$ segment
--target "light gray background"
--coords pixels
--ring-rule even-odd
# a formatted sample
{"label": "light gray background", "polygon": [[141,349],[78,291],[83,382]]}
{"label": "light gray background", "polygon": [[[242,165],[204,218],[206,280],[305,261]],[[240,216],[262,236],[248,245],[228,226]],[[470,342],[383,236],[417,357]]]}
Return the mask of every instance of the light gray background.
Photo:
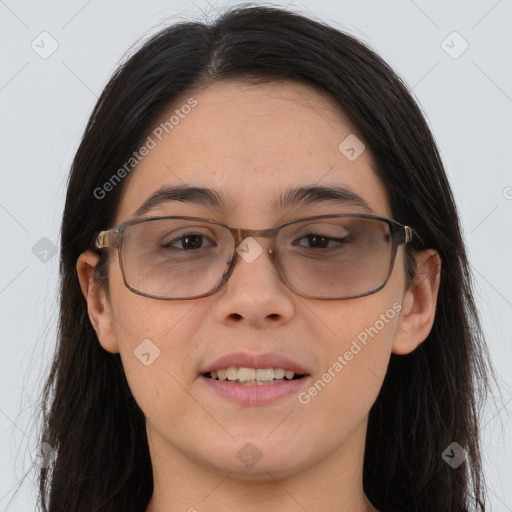
{"label": "light gray background", "polygon": [[[0,511],[31,511],[36,507],[32,455],[36,447],[37,401],[55,343],[57,312],[58,252],[52,256],[50,244],[43,237],[58,246],[67,174],[87,120],[99,93],[131,44],[161,29],[167,23],[192,18],[214,18],[219,7],[237,3],[169,0],[129,1],[0,0],[0,177],[0,229],[1,237],[0,309],[2,332],[0,367]],[[486,474],[492,511],[512,511],[512,428],[509,416],[511,411],[512,315],[511,235],[512,205],[512,166],[510,157],[512,124],[512,0],[434,1],[419,0],[361,1],[308,0],[289,4],[291,8],[324,20],[366,41],[404,78],[421,104],[435,135],[455,193],[475,278],[475,291],[493,362],[501,380],[501,395],[487,405],[482,425]],[[58,42],[58,49],[44,60],[30,45],[45,30]],[[443,49],[442,42],[456,30],[470,46],[455,59],[464,42],[451,35],[445,44],[452,57]],[[17,484],[26,473],[27,477],[16,495]]]}

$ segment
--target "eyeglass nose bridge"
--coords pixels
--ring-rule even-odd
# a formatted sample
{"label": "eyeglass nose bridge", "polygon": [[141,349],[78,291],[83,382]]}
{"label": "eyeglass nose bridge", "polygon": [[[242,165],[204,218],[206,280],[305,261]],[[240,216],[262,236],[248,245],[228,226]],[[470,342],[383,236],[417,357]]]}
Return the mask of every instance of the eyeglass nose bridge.
{"label": "eyeglass nose bridge", "polygon": [[[282,226],[260,230],[237,228],[233,228],[226,226],[232,234],[234,241],[234,250],[230,262],[228,271],[224,275],[222,280],[211,293],[216,291],[226,284],[233,272],[239,255],[238,250],[239,245],[247,238],[254,237],[274,238],[273,244],[268,251],[271,256],[274,267],[273,272],[283,280],[285,284],[289,287],[287,280],[281,270],[278,255],[274,250],[276,244],[275,239]],[[274,268],[277,264],[277,269]]]}
{"label": "eyeglass nose bridge", "polygon": [[[277,237],[280,227],[275,227],[261,230],[257,230],[240,228],[230,228],[230,230],[234,239],[235,247],[235,251],[241,243],[247,238],[252,237],[258,237],[273,238]],[[269,250],[270,254],[274,255],[275,240],[274,242]]]}

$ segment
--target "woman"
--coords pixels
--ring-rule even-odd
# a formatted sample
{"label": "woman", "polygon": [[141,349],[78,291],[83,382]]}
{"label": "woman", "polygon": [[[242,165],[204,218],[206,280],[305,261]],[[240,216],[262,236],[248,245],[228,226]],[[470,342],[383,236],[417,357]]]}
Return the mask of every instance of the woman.
{"label": "woman", "polygon": [[477,425],[478,399],[487,386],[486,352],[472,295],[470,274],[453,197],[434,141],[420,110],[399,77],[376,54],[354,38],[320,22],[289,11],[266,7],[230,8],[212,24],[178,23],[153,36],[115,72],[95,107],[72,165],[62,226],[60,342],[44,392],[46,421],[40,438],[58,453],[51,467],[40,469],[40,493],[44,511],[193,511],[252,510],[438,511],[486,510]]}

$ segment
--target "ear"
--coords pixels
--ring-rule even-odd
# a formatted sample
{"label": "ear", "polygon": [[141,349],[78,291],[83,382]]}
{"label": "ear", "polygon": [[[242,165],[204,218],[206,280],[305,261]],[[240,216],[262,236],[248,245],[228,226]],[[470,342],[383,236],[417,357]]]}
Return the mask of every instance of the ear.
{"label": "ear", "polygon": [[97,335],[99,342],[106,351],[113,353],[119,352],[118,344],[115,334],[114,324],[111,306],[104,287],[95,282],[94,275],[94,271],[99,259],[99,255],[91,251],[86,251],[80,255],[77,261],[76,268],[82,292],[87,303],[89,317],[92,325]]}
{"label": "ear", "polygon": [[416,254],[417,268],[417,273],[411,286],[405,293],[402,305],[402,309],[396,334],[392,349],[393,353],[401,355],[411,353],[426,339],[432,328],[434,321],[440,281],[441,261],[439,254],[434,250],[428,249]]}

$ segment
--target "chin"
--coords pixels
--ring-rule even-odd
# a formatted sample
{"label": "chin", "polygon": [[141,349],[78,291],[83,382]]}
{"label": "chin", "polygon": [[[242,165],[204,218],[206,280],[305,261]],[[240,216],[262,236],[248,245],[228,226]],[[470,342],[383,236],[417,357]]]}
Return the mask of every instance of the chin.
{"label": "chin", "polygon": [[243,437],[234,435],[233,437],[215,445],[208,454],[204,454],[200,459],[203,464],[207,461],[214,470],[225,474],[232,473],[231,477],[249,481],[267,481],[272,478],[283,478],[292,475],[313,465],[315,461],[308,461],[305,444],[297,438],[283,435],[279,436],[274,433],[265,438],[271,430],[266,429],[265,435],[256,436],[244,435]]}
{"label": "chin", "polygon": [[280,479],[292,476],[302,470],[297,465],[297,461],[286,460],[284,456],[277,460],[269,460],[264,456],[251,467],[237,460],[226,460],[219,464],[219,461],[216,461],[216,470],[224,474],[230,474],[230,479],[233,479],[250,482],[267,482],[274,479]]}

